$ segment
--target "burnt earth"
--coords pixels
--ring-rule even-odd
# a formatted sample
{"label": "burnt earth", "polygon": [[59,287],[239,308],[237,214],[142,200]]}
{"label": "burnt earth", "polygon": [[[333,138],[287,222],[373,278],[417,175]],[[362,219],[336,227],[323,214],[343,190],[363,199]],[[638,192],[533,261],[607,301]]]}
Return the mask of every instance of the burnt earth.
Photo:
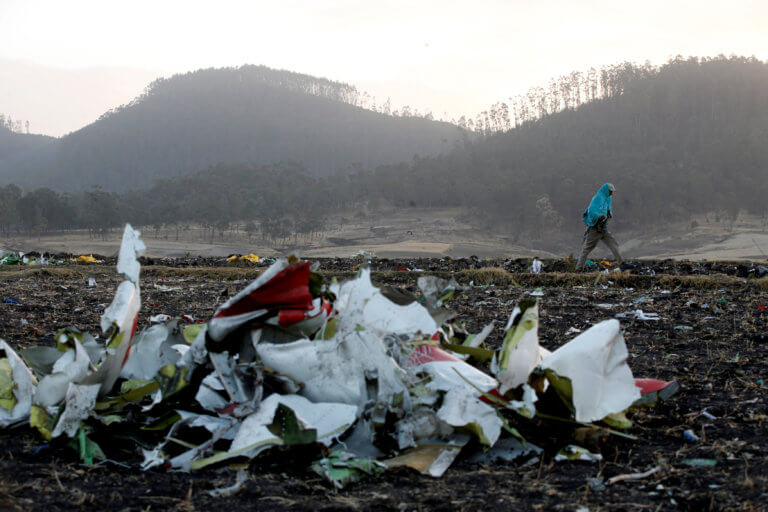
{"label": "burnt earth", "polygon": [[[212,497],[204,491],[232,484],[236,478],[232,469],[205,470],[192,474],[134,469],[121,464],[140,461],[139,448],[124,441],[101,444],[113,461],[90,467],[80,464],[77,454],[62,441],[46,444],[30,430],[0,431],[0,510],[255,510],[555,510],[729,510],[768,510],[765,385],[768,325],[768,299],[763,292],[745,285],[716,290],[664,290],[656,285],[641,290],[612,287],[556,287],[542,289],[540,338],[543,346],[553,350],[575,336],[572,328],[583,330],[601,320],[636,309],[659,314],[661,321],[621,319],[635,376],[678,381],[683,389],[666,404],[633,415],[635,441],[611,439],[601,447],[603,462],[552,462],[550,454],[530,465],[479,464],[460,459],[438,480],[407,470],[391,471],[337,492],[308,469],[306,460],[281,454],[252,462],[248,480],[240,492],[230,497]],[[55,273],[18,274],[0,273],[0,335],[14,347],[53,343],[56,329],[70,324],[97,335],[100,315],[111,300],[119,279],[105,268],[93,271],[98,284],[88,287],[86,274],[59,275]],[[207,319],[223,299],[245,286],[246,280],[224,281],[214,276],[194,274],[166,277],[147,272],[142,278],[143,304],[139,323],[146,327],[150,315],[162,313]],[[499,345],[503,326],[516,302],[534,289],[492,285],[472,287],[458,292],[450,305],[475,333],[493,319],[497,323],[488,344]],[[588,480],[644,471],[657,467],[661,469],[646,479],[619,482],[602,488]],[[404,273],[389,284],[414,290],[417,273]],[[701,458],[717,460],[715,467],[690,467],[682,461]],[[354,268],[355,260],[324,265],[327,270],[344,271]],[[685,429],[694,430],[700,441],[691,444],[682,438]],[[552,427],[553,444],[568,444],[556,428]],[[155,286],[180,287],[182,291],[163,291]],[[20,304],[1,303],[11,298]]]}

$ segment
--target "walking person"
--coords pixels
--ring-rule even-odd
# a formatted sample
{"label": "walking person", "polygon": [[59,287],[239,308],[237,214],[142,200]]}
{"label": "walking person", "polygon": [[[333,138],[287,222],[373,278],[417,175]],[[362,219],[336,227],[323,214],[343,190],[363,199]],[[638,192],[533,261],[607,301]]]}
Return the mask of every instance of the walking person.
{"label": "walking person", "polygon": [[615,188],[612,184],[606,182],[598,191],[592,199],[589,205],[583,214],[583,220],[587,228],[584,234],[581,253],[576,264],[576,271],[583,268],[589,254],[596,246],[601,239],[606,244],[613,254],[619,265],[623,261],[618,249],[618,244],[611,233],[607,229],[607,223],[608,219],[612,218],[612,198]]}

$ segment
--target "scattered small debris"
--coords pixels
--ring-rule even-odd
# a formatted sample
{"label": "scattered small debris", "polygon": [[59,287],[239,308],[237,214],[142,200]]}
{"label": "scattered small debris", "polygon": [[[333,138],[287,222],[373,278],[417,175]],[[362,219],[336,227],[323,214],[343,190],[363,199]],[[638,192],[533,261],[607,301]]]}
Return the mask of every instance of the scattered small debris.
{"label": "scattered small debris", "polygon": [[717,459],[696,458],[691,459],[686,459],[681,461],[682,464],[693,467],[712,467],[717,465]]}
{"label": "scattered small debris", "polygon": [[[100,320],[105,342],[71,327],[58,330],[56,346],[24,350],[20,357],[2,341],[0,424],[6,427],[28,421],[46,440],[69,436],[86,465],[109,456],[96,441],[115,424],[130,425],[144,447],[142,468],[160,467],[189,471],[256,457],[276,447],[306,452],[320,445],[326,454],[311,466],[337,488],[390,468],[405,466],[439,478],[463,449],[484,447],[487,460],[519,460],[542,454],[537,438],[547,439],[547,429],[569,425],[589,449],[572,443],[560,448],[553,460],[600,461],[603,456],[590,450],[594,440],[608,435],[632,439],[627,411],[669,398],[672,384],[656,387],[635,380],[627,362],[629,355],[618,320],[598,322],[552,353],[539,345],[539,289],[520,301],[506,323],[502,345],[494,350],[482,346],[494,327],[492,322],[476,334],[466,331],[447,305],[460,288],[455,281],[428,277],[419,278],[420,298],[372,285],[369,268],[362,266],[353,280],[328,282],[307,263],[294,256],[276,261],[247,286],[218,307],[207,323],[198,323],[190,316],[151,315],[149,328],[136,332],[141,305],[138,258],[145,248],[136,231],[126,225],[116,269],[124,278]],[[240,473],[234,486],[214,491],[220,495],[236,491],[245,481]],[[184,293],[183,287],[154,285],[155,291]]]}
{"label": "scattered small debris", "polygon": [[686,441],[690,443],[694,443],[699,442],[700,438],[690,429],[686,429],[683,433],[683,436]]}
{"label": "scattered small debris", "polygon": [[645,472],[628,474],[617,475],[608,479],[607,481],[608,485],[612,485],[618,482],[625,481],[645,479],[661,470],[661,467],[657,466]]}

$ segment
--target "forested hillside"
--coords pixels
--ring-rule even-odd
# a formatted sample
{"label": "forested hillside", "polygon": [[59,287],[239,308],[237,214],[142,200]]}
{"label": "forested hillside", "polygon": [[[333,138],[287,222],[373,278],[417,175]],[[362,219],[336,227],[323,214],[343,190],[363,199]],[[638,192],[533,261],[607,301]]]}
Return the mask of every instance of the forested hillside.
{"label": "forested hillside", "polygon": [[[310,232],[321,229],[329,213],[364,207],[371,212],[382,206],[409,207],[462,207],[478,224],[530,240],[539,240],[580,229],[581,213],[598,186],[609,181],[616,185],[614,226],[620,229],[689,220],[692,214],[717,211],[722,218],[733,218],[742,210],[768,216],[768,64],[752,59],[722,57],[711,59],[676,59],[660,67],[624,65],[609,68],[526,98],[527,106],[506,109],[518,113],[512,128],[494,132],[484,123],[484,135],[469,139],[444,154],[371,168],[343,169],[321,178],[297,162],[268,165],[223,163],[192,174],[161,180],[147,189],[116,195],[97,189],[66,197],[45,189],[22,196],[17,188],[0,189],[0,228],[16,226],[29,230],[56,224],[102,229],[126,220],[141,224],[175,224],[187,222],[224,226],[232,222],[254,222],[254,228],[278,237],[291,232]],[[67,214],[47,213],[60,203]],[[583,102],[585,90],[595,92]],[[582,101],[565,100],[579,95]],[[568,90],[569,83],[580,91]]]}
{"label": "forested hillside", "polygon": [[20,174],[29,171],[30,167],[42,167],[44,162],[53,154],[57,139],[53,137],[23,133],[23,125],[21,121],[14,121],[0,113],[0,177],[2,177],[2,169],[13,169]]}
{"label": "forested hillside", "polygon": [[382,164],[412,159],[415,154],[429,155],[444,151],[462,137],[462,131],[453,125],[413,116],[394,116],[360,107],[360,94],[353,86],[324,79],[257,66],[202,70],[155,81],[134,101],[105,114],[97,121],[58,140],[54,164],[31,169],[25,164],[0,166],[0,177],[3,181],[73,191],[97,185],[113,191],[150,187],[156,179],[183,175],[222,163],[254,162],[260,164],[291,161],[300,163],[317,176],[325,176],[337,170],[354,166],[372,168]]}
{"label": "forested hillside", "polygon": [[[376,170],[373,187],[396,205],[423,204],[438,206],[461,205],[482,211],[488,224],[505,226],[537,235],[561,225],[576,227],[588,199],[603,182],[613,182],[617,188],[614,206],[618,225],[661,223],[688,218],[693,213],[718,210],[733,217],[741,208],[760,214],[768,212],[768,64],[752,59],[722,57],[711,59],[676,59],[659,68],[627,65],[614,68],[609,88],[599,81],[603,73],[595,73],[595,84],[576,83],[576,88],[602,90],[603,94],[583,105],[549,114],[544,108],[535,119],[523,122],[518,128],[490,135],[440,157],[421,159],[408,166],[392,166]],[[548,93],[544,90],[537,105],[563,105],[561,89]]]}

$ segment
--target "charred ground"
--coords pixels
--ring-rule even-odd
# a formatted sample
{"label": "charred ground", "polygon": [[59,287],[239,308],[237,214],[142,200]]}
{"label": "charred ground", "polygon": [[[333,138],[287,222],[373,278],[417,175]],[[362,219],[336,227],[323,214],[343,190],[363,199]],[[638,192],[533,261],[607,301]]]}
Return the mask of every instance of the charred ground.
{"label": "charred ground", "polygon": [[[555,349],[595,322],[637,309],[660,314],[659,322],[621,319],[635,376],[679,381],[683,389],[667,404],[635,414],[632,432],[641,439],[635,442],[612,439],[598,447],[605,458],[599,463],[551,461],[550,452],[534,464],[523,466],[502,463],[480,464],[461,459],[438,481],[409,470],[392,471],[337,492],[308,470],[307,459],[285,459],[284,452],[251,463],[248,482],[236,496],[215,499],[204,491],[234,483],[234,471],[223,469],[188,474],[130,469],[118,463],[139,461],[136,447],[123,437],[102,445],[112,461],[93,467],[81,465],[76,452],[61,442],[47,445],[31,431],[0,432],[0,509],[17,510],[123,509],[248,510],[258,507],[298,510],[509,510],[513,509],[574,510],[583,505],[593,510],[768,510],[768,470],[765,431],[768,414],[764,389],[768,312],[763,280],[743,278],[755,268],[731,263],[647,263],[626,273],[567,274],[564,262],[548,262],[544,275],[523,274],[527,261],[467,260],[372,260],[374,283],[416,290],[417,269],[454,275],[466,287],[450,304],[474,333],[494,319],[498,323],[488,343],[500,344],[503,325],[517,301],[542,286],[540,339],[543,347]],[[12,268],[0,271],[0,301],[11,299],[19,304],[0,303],[0,335],[14,347],[53,342],[55,330],[68,324],[98,334],[99,318],[119,283],[112,267],[104,265],[27,270]],[[220,261],[144,261],[140,323],[145,326],[152,314],[190,315],[205,321],[225,297],[239,291],[260,269],[221,266]],[[646,479],[611,484],[604,489],[588,480],[649,470],[658,466],[661,470]],[[329,277],[352,272],[361,260],[320,260],[320,267]],[[715,459],[715,467],[692,467],[682,462],[691,459]],[[541,425],[552,431],[552,446],[566,444],[552,425]],[[682,431],[692,429],[701,439],[695,443],[685,442]],[[95,277],[97,285],[89,288],[88,277]]]}

